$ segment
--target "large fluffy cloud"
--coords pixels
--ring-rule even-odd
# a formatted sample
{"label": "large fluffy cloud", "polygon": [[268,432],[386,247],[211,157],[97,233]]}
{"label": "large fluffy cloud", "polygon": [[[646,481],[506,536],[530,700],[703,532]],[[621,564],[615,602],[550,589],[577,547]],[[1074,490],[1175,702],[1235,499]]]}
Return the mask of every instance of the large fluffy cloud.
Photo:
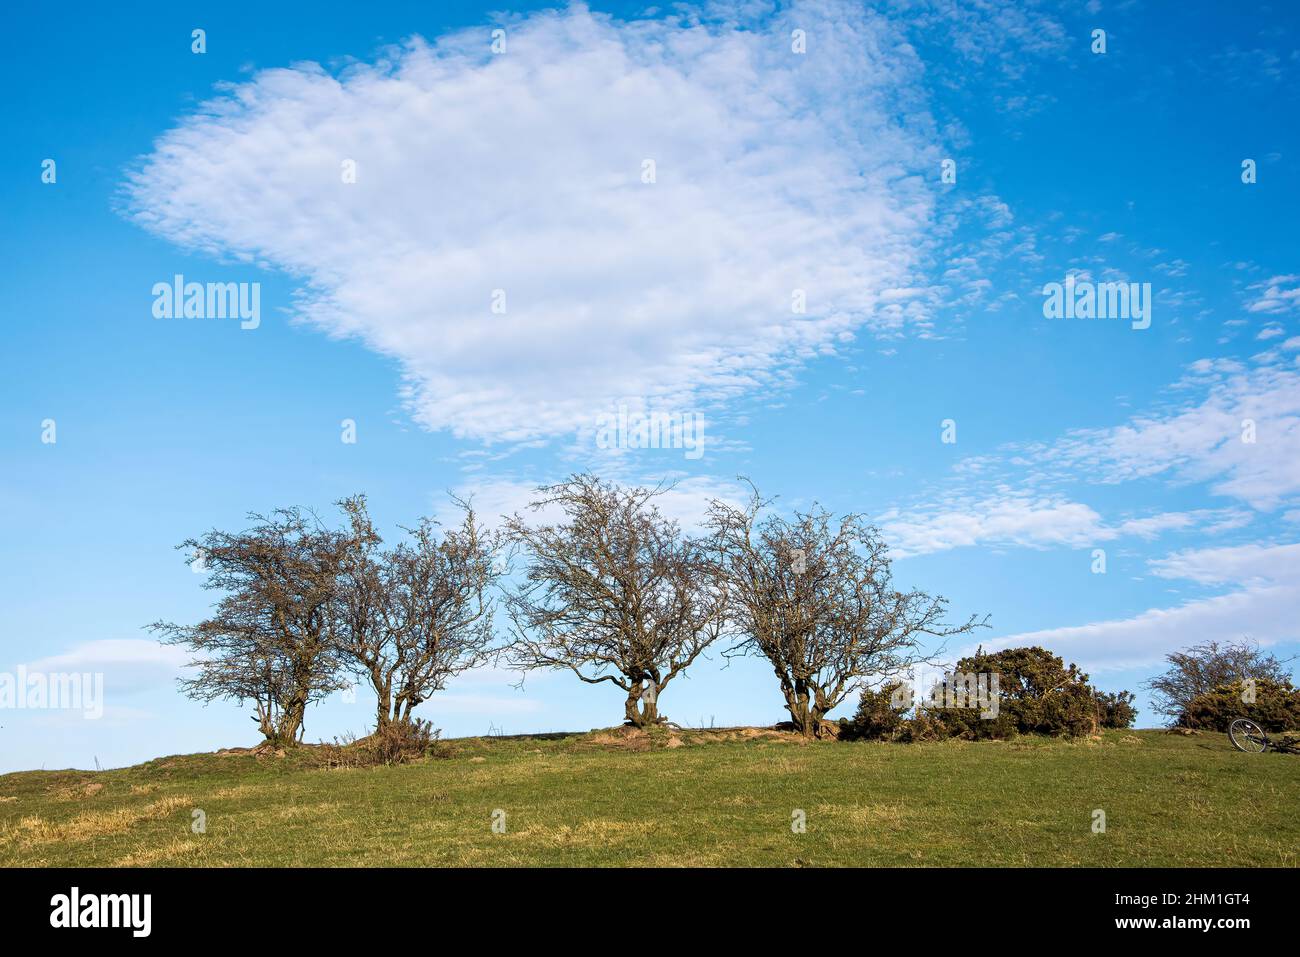
{"label": "large fluffy cloud", "polygon": [[[767,383],[803,359],[829,350],[863,326],[891,334],[927,322],[915,274],[929,244],[937,163],[929,117],[914,94],[922,72],[916,53],[889,24],[857,5],[823,0],[744,23],[711,14],[626,22],[591,13],[582,5],[507,22],[504,52],[493,54],[488,26],[403,46],[334,74],[312,64],[264,71],[234,86],[161,137],[128,179],[125,208],[141,225],[185,247],[284,270],[302,281],[296,314],[334,335],[353,336],[400,361],[411,411],[422,424],[477,439],[519,441],[590,429],[597,414],[625,396],[662,407],[699,408]],[[805,31],[807,53],[792,51],[792,31]],[[343,183],[343,162],[355,161],[358,181]],[[806,313],[792,309],[795,289],[806,290]],[[504,291],[505,314],[491,311],[495,289]],[[647,159],[655,163],[655,183],[642,182]]]}

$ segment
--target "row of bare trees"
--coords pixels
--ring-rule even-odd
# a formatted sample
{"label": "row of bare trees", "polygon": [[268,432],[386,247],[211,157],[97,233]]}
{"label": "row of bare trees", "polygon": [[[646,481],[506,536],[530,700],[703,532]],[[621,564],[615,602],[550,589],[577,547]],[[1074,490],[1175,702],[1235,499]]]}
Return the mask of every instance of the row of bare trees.
{"label": "row of bare trees", "polygon": [[[640,728],[665,721],[660,703],[668,685],[717,642],[725,655],[758,655],[773,667],[794,728],[809,737],[820,733],[826,715],[862,684],[888,680],[929,659],[924,643],[971,631],[982,621],[949,624],[943,597],[895,588],[888,552],[878,530],[853,513],[837,519],[820,507],[783,517],[753,488],[744,506],[714,500],[699,534],[686,534],[655,502],[665,488],[626,487],[581,474],[539,490],[528,517],[515,514],[494,531],[482,526],[469,502],[456,501],[462,521],[450,529],[425,518],[394,546],[385,548],[361,495],[339,502],[346,521],[337,528],[295,508],[250,517],[254,525],[238,534],[215,531],[181,544],[208,575],[205,586],[223,592],[210,618],[192,626],[156,622],[164,641],[191,649],[196,671],[182,686],[194,699],[252,701],[263,736],[280,745],[300,741],[307,705],[357,677],[368,682],[377,699],[377,728],[412,721],[412,711],[463,671],[500,661],[518,670],[566,669],[588,684],[609,682],[625,692],[625,721]],[[498,636],[494,612],[504,609],[506,624]]]}

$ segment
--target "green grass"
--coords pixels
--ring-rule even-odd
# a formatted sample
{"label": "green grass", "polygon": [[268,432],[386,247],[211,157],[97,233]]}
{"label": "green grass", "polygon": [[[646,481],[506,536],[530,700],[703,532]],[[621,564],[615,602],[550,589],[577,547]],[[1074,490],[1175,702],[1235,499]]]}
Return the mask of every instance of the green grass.
{"label": "green grass", "polygon": [[[1235,753],[1223,735],[1179,737],[1156,731],[1109,732],[1099,739],[893,745],[827,742],[804,744],[773,733],[747,737],[735,732],[679,732],[680,746],[666,747],[667,735],[630,741],[616,733],[504,739],[463,739],[443,745],[450,755],[403,766],[332,770],[308,768],[303,756],[195,755],[159,759],[133,768],[100,772],[27,772],[0,777],[0,865],[384,865],[465,866],[769,865],[1296,866],[1300,860],[1300,757]],[[191,833],[192,809],[206,812],[206,834]],[[807,833],[791,833],[792,811],[806,812]],[[506,811],[506,833],[491,831],[493,810]],[[1093,809],[1105,810],[1106,833],[1093,833]]]}

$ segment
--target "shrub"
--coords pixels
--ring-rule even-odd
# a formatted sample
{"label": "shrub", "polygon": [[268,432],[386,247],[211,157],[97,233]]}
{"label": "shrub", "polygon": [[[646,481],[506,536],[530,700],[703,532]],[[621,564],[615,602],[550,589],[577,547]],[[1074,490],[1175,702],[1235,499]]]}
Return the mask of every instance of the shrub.
{"label": "shrub", "polygon": [[858,707],[852,719],[842,726],[840,739],[885,740],[894,740],[905,723],[905,711],[893,705],[893,695],[899,684],[889,684],[877,690],[865,689],[861,693]]}
{"label": "shrub", "polygon": [[1016,734],[1085,735],[1099,728],[1129,729],[1136,719],[1133,692],[1102,693],[1088,684],[1088,675],[1041,647],[1026,647],[986,653],[979,649],[973,656],[961,659],[952,671],[957,674],[998,676],[997,715],[986,719],[981,714],[990,709],[985,702],[976,707],[935,707],[920,701],[914,709],[898,708],[897,684],[862,691],[857,709],[842,738],[907,742],[956,737],[968,739],[1009,737]]}
{"label": "shrub", "polygon": [[1136,719],[1137,711],[1132,704],[1135,697],[1133,693],[1126,691],[1107,693],[1098,691],[1096,697],[1099,724],[1102,728],[1113,729],[1129,729]]}
{"label": "shrub", "polygon": [[1283,660],[1261,650],[1257,642],[1246,638],[1239,641],[1220,642],[1210,641],[1167,655],[1169,670],[1146,683],[1152,694],[1152,707],[1155,712],[1169,717],[1176,726],[1181,725],[1191,701],[1222,686],[1249,679],[1289,684],[1289,659]]}
{"label": "shrub", "polygon": [[901,723],[893,739],[901,743],[912,743],[941,740],[950,736],[950,730],[936,716],[935,712],[918,708],[912,718]]}
{"label": "shrub", "polygon": [[1243,699],[1246,686],[1240,680],[1220,685],[1191,699],[1187,704],[1179,720],[1180,726],[1198,730],[1226,731],[1234,718],[1245,717],[1254,720],[1267,732],[1273,733],[1300,729],[1300,691],[1292,687],[1290,681],[1276,681],[1269,679],[1256,679],[1254,686],[1254,703],[1246,703]]}
{"label": "shrub", "polygon": [[1024,647],[986,653],[979,649],[973,656],[959,660],[954,670],[958,673],[987,673],[999,675],[998,714],[992,719],[982,718],[979,710],[970,708],[941,709],[934,712],[936,718],[955,736],[966,738],[1003,738],[1017,733],[1074,736],[1092,733],[1098,725],[1095,692],[1088,683],[1088,676],[1072,664],[1066,665],[1060,657],[1040,647]]}
{"label": "shrub", "polygon": [[433,728],[430,721],[417,719],[395,721],[382,725],[371,735],[360,739],[347,735],[331,744],[323,744],[315,750],[315,763],[327,767],[366,767],[409,763],[433,752],[437,746],[440,731]]}
{"label": "shrub", "polygon": [[375,759],[375,763],[390,764],[400,764],[419,759],[429,753],[436,744],[440,731],[432,727],[431,720],[411,719],[390,722],[380,727],[365,743]]}

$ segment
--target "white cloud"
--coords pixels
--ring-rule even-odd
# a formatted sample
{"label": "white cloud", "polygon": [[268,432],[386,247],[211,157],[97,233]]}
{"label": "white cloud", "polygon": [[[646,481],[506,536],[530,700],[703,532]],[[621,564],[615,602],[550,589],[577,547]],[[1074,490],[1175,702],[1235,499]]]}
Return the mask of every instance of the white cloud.
{"label": "white cloud", "polygon": [[1165,512],[1108,523],[1090,506],[1061,497],[1037,496],[1004,489],[1000,495],[979,499],[949,499],[945,503],[883,513],[878,521],[893,553],[900,557],[934,553],[967,546],[1048,548],[1058,546],[1079,548],[1128,537],[1151,540],[1167,532],[1203,528],[1211,533],[1243,524],[1244,516],[1233,511],[1201,509],[1179,512]]}
{"label": "white cloud", "polygon": [[1181,551],[1149,563],[1154,573],[1160,577],[1189,580],[1204,584],[1221,584],[1227,582],[1271,582],[1300,584],[1300,544],[1272,545],[1249,544],[1242,546]]}
{"label": "white cloud", "polygon": [[1203,360],[1193,363],[1162,404],[1116,427],[1074,430],[1049,443],[1004,446],[995,454],[968,457],[955,464],[951,481],[929,499],[881,513],[878,520],[898,555],[926,554],[964,546],[1081,547],[1126,537],[1153,539],[1166,532],[1198,530],[1212,535],[1244,527],[1253,520],[1252,512],[1235,505],[1103,518],[1094,508],[1078,501],[1083,483],[1114,484],[1160,478],[1173,485],[1205,483],[1210,491],[1263,512],[1286,506],[1300,494],[1300,375],[1286,354],[1277,351],[1258,355],[1250,365],[1233,360]]}
{"label": "white cloud", "polygon": [[[929,325],[917,271],[933,242],[932,188],[919,172],[938,168],[931,121],[916,93],[921,62],[895,29],[854,3],[797,3],[755,29],[685,18],[622,22],[576,7],[511,20],[504,55],[492,55],[486,28],[406,44],[334,75],[313,64],[264,71],[235,86],[164,135],[128,179],[125,207],[138,223],[182,247],[284,270],[304,283],[294,314],[336,336],[355,337],[400,363],[410,412],[423,425],[479,440],[527,441],[580,431],[619,397],[652,397],[667,407],[696,410],[779,380],[799,362],[829,351],[861,326],[889,336]],[[807,30],[810,53],[790,52],[791,26]],[[807,314],[791,313],[794,289],[807,290]],[[1032,39],[1025,19],[1008,11],[1004,22]],[[357,162],[357,183],[341,182],[343,160]],[[489,311],[497,289],[505,291],[506,314]],[[656,163],[656,184],[641,182],[646,159]]]}
{"label": "white cloud", "polygon": [[1273,314],[1291,311],[1300,306],[1300,275],[1290,274],[1275,276],[1262,283],[1254,284],[1249,287],[1256,295],[1247,305],[1247,310],[1251,312]]}
{"label": "white cloud", "polygon": [[893,553],[901,557],[930,553],[979,544],[1034,546],[1062,545],[1081,546],[1098,540],[1101,518],[1091,507],[1075,502],[1018,496],[963,502],[954,507],[911,509],[905,513],[895,509],[882,514],[879,519],[883,534]]}
{"label": "white cloud", "polygon": [[1038,644],[1081,664],[1087,670],[1118,669],[1153,665],[1169,652],[1196,642],[1238,640],[1247,636],[1266,645],[1300,638],[1300,544],[1183,551],[1150,563],[1155,575],[1209,584],[1231,583],[1242,587],[1227,594],[1189,601],[1173,608],[1150,609],[1134,617],[1011,635],[985,644],[992,649]]}
{"label": "white cloud", "polygon": [[[997,67],[1002,79],[1008,81],[1020,81],[1036,57],[1062,57],[1069,48],[1067,32],[1063,25],[1021,0],[892,0],[891,5],[899,14],[928,33],[943,37],[957,55],[980,67],[989,62]],[[959,71],[950,82],[959,84],[961,75]]]}
{"label": "white cloud", "polygon": [[1250,589],[1212,598],[1197,600],[1169,609],[1151,609],[1135,617],[1018,634],[986,643],[989,649],[1035,645],[1045,647],[1091,671],[1149,666],[1160,661],[1166,653],[1196,642],[1240,640],[1246,635],[1264,644],[1300,638],[1296,623],[1300,618],[1300,589],[1281,586]]}
{"label": "white cloud", "polygon": [[[1193,364],[1191,374],[1180,386],[1180,393],[1199,393],[1166,409],[1137,417],[1121,427],[1075,431],[1051,446],[1029,449],[1025,458],[1072,476],[1091,476],[1111,484],[1163,474],[1182,482],[1206,482],[1215,494],[1232,497],[1261,510],[1271,509],[1300,491],[1300,374],[1292,368],[1267,364],[1247,368],[1230,360],[1204,361]],[[1248,441],[1247,419],[1253,424],[1253,441]]]}
{"label": "white cloud", "polygon": [[27,663],[28,672],[59,673],[103,673],[107,689],[116,693],[129,693],[168,685],[180,674],[189,657],[183,649],[144,639],[106,639],[79,644],[67,652]]}

